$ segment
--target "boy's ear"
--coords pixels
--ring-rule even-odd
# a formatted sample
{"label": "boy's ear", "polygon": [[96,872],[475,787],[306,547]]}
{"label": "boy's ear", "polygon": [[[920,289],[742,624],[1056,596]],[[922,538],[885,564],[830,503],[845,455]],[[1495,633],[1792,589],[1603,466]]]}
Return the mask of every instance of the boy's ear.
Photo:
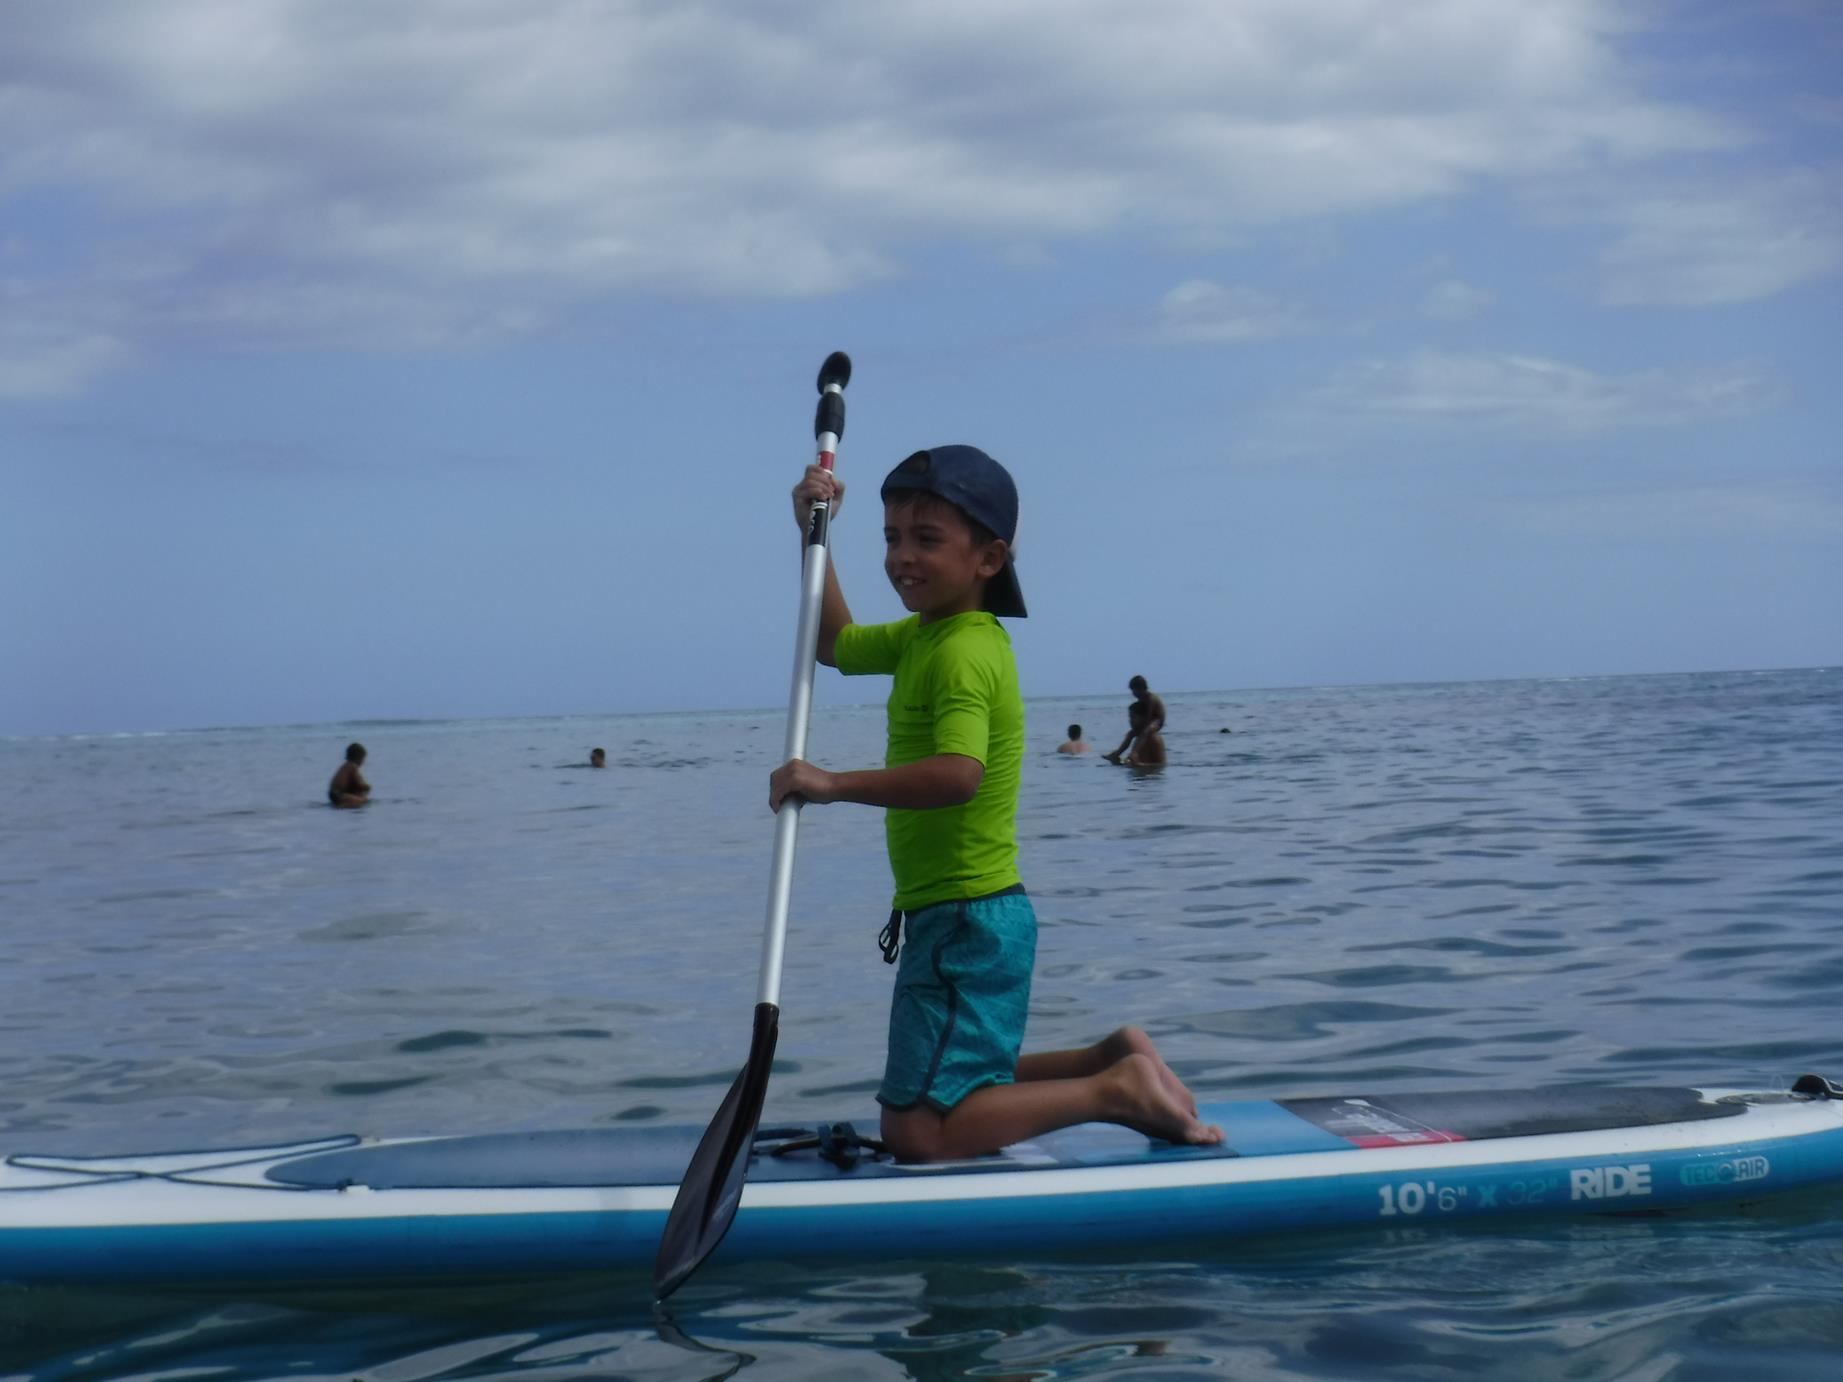
{"label": "boy's ear", "polygon": [[1009,555],[1009,544],[1003,539],[994,539],[986,545],[977,569],[979,576],[983,579],[989,579],[995,576],[1003,567]]}

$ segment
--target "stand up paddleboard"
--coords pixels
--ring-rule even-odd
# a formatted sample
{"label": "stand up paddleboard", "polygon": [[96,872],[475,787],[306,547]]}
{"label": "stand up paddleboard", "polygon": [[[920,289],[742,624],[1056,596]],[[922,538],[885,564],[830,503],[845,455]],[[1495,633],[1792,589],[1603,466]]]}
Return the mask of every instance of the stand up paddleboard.
{"label": "stand up paddleboard", "polygon": [[[1209,1103],[1201,1112],[1228,1134],[1223,1147],[1175,1148],[1109,1125],[1082,1125],[973,1160],[927,1165],[898,1164],[842,1126],[760,1131],[733,1226],[712,1260],[1012,1256],[1110,1244],[1233,1238],[1336,1226],[1429,1224],[1478,1217],[1652,1211],[1748,1200],[1843,1181],[1843,1088],[1807,1075],[1785,1091],[1594,1087]],[[108,1156],[11,1155],[0,1169],[0,1283],[257,1282],[393,1279],[651,1268],[670,1206],[701,1128],[660,1127],[403,1139],[334,1136],[277,1146]]]}

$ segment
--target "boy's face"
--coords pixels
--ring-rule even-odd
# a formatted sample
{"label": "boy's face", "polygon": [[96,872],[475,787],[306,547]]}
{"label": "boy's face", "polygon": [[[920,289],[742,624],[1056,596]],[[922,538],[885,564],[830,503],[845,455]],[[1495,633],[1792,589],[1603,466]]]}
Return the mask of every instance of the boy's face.
{"label": "boy's face", "polygon": [[885,571],[907,610],[921,614],[923,624],[982,608],[985,585],[1003,566],[1008,551],[1005,541],[978,542],[967,519],[954,505],[924,494],[885,505]]}

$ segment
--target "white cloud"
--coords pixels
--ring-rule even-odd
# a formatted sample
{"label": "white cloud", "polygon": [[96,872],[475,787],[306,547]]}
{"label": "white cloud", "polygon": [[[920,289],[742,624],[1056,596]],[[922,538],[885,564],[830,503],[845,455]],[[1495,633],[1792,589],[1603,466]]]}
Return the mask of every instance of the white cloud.
{"label": "white cloud", "polygon": [[1146,342],[1164,344],[1227,344],[1267,339],[1306,330],[1307,324],[1300,310],[1275,301],[1253,289],[1223,285],[1207,279],[1191,279],[1177,285],[1162,297],[1154,325],[1143,335]]}
{"label": "white cloud", "polygon": [[1843,98],[1831,97],[1806,96],[1794,100],[1794,107],[1801,117],[1812,124],[1827,127],[1843,127]]}
{"label": "white cloud", "polygon": [[1577,436],[1630,428],[1682,425],[1745,415],[1773,405],[1779,393],[1758,366],[1745,362],[1686,369],[1660,369],[1608,376],[1558,361],[1529,356],[1422,351],[1402,358],[1363,361],[1346,367],[1312,400],[1317,406],[1337,414],[1406,423],[1457,424],[1515,430],[1542,436]]}
{"label": "white cloud", "polygon": [[1805,173],[1769,178],[1751,178],[1737,186],[1685,185],[1673,188],[1633,191],[1609,199],[1603,215],[1617,229],[1618,239],[1600,256],[1601,300],[1612,305],[1704,306],[1768,298],[1800,283],[1835,273],[1843,264],[1843,211],[1839,210],[1836,180]]}
{"label": "white cloud", "polygon": [[1610,493],[1524,500],[1500,510],[1503,518],[1516,526],[1551,537],[1629,539],[1823,539],[1843,536],[1843,505],[1835,495],[1804,485],[1722,486],[1710,485],[1657,491]]}
{"label": "white cloud", "polygon": [[62,301],[26,282],[0,279],[0,398],[30,398],[74,394],[99,376],[123,362],[131,353],[131,346],[102,323],[110,313],[91,305]]}
{"label": "white cloud", "polygon": [[1424,297],[1421,310],[1424,316],[1437,320],[1454,322],[1472,319],[1488,308],[1495,299],[1490,291],[1476,287],[1461,280],[1449,278],[1436,283]]}
{"label": "white cloud", "polygon": [[[1099,0],[893,0],[887,4],[648,0],[603,5],[561,0],[96,0],[12,0],[0,49],[0,201],[34,247],[46,303],[100,301],[98,265],[123,246],[157,250],[167,267],[126,294],[102,334],[145,346],[190,331],[244,346],[316,341],[420,347],[533,330],[587,298],[621,292],[817,296],[898,274],[919,249],[966,242],[1043,245],[1108,235],[1165,245],[1450,197],[1481,179],[1547,177],[1736,145],[1741,135],[1721,121],[1643,96],[1622,55],[1628,11],[1609,0],[1241,0],[1154,0],[1129,8]],[[47,327],[55,338],[88,335],[68,321]]]}
{"label": "white cloud", "polygon": [[0,398],[27,398],[74,394],[97,377],[119,364],[130,353],[127,344],[107,334],[75,334],[58,331],[35,333],[0,327]]}

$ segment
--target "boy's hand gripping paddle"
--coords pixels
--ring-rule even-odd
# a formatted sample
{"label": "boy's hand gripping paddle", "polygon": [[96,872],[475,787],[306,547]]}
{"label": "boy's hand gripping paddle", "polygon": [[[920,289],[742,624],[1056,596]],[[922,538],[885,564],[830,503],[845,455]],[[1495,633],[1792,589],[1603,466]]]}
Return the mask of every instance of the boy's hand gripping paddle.
{"label": "boy's hand gripping paddle", "polygon": [[[778,808],[758,995],[749,1061],[735,1080],[691,1159],[663,1232],[654,1275],[654,1297],[663,1301],[700,1266],[729,1230],[743,1189],[778,1034],[778,1001],[801,799],[790,795]],[[792,683],[783,760],[805,757],[817,643],[828,556],[829,503],[814,503],[807,531]],[[845,423],[844,389],[852,373],[849,358],[841,351],[828,356],[818,376],[819,399],[815,422],[818,464],[830,472]]]}

